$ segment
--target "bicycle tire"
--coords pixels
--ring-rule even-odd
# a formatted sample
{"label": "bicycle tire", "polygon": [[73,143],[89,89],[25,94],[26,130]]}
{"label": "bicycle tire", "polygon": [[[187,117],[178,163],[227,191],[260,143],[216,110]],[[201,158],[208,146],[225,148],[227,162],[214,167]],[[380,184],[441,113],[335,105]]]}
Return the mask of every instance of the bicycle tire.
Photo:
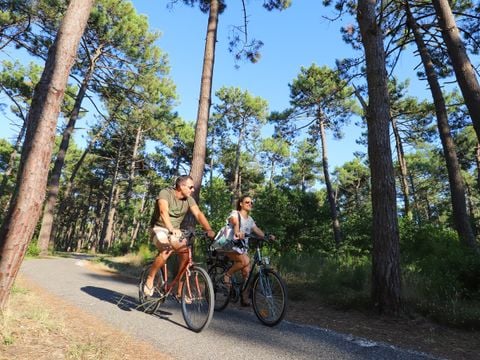
{"label": "bicycle tire", "polygon": [[252,288],[252,303],[254,311],[258,319],[264,324],[268,326],[274,326],[281,322],[285,316],[287,305],[287,296],[285,284],[280,276],[273,269],[263,269],[256,274]]}
{"label": "bicycle tire", "polygon": [[163,274],[161,270],[159,269],[156,274],[154,280],[154,291],[153,296],[146,296],[143,290],[150,268],[152,264],[150,263],[144,267],[140,279],[138,287],[139,295],[139,308],[145,312],[149,314],[155,313],[159,307],[165,300],[162,289],[164,283]]}
{"label": "bicycle tire", "polygon": [[199,332],[208,326],[212,318],[214,310],[214,294],[212,282],[206,270],[195,265],[190,268],[190,275],[185,275],[182,291],[181,306],[184,319],[188,327],[195,332]]}
{"label": "bicycle tire", "polygon": [[226,268],[220,265],[212,265],[208,271],[208,273],[212,281],[214,292],[214,311],[222,311],[229,305],[230,299],[231,288],[225,285],[223,278]]}

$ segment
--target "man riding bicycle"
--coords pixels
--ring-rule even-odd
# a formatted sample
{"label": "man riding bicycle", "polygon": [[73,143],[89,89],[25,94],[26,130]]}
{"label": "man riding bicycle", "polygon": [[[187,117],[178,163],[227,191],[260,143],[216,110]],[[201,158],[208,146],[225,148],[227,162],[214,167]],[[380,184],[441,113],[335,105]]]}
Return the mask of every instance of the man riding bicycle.
{"label": "man riding bicycle", "polygon": [[[178,254],[179,262],[179,269],[183,268],[188,260],[188,253],[186,250],[186,245],[182,238],[182,232],[179,227],[189,209],[205,231],[208,237],[212,239],[216,236],[203,212],[199,208],[195,200],[191,195],[194,190],[193,180],[191,176],[184,175],[177,178],[174,188],[163,189],[160,193],[156,200],[154,211],[150,224],[151,240],[157,248],[159,252],[151,267],[143,289],[145,295],[152,296],[154,291],[154,278],[156,273],[166,262],[171,253],[174,251]],[[178,291],[182,291],[180,285]]]}

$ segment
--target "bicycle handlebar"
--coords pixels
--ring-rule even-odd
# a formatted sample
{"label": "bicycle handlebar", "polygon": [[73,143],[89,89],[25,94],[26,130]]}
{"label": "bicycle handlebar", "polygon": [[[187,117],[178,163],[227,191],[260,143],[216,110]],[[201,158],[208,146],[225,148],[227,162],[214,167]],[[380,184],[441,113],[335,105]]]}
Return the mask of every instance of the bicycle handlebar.
{"label": "bicycle handlebar", "polygon": [[[193,230],[181,229],[182,234],[180,238],[180,242],[182,242],[186,239],[186,245],[188,246],[193,245],[195,237],[201,237],[199,236],[207,237],[207,232],[199,230]],[[168,235],[169,237],[172,235]]]}

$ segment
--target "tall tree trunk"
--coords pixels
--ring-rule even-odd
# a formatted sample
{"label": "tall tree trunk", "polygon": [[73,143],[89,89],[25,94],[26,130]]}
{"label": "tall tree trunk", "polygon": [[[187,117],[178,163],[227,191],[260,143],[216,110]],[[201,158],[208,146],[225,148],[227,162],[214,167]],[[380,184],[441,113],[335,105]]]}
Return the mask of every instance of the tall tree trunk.
{"label": "tall tree trunk", "polygon": [[369,96],[367,117],[368,133],[368,150],[371,173],[373,224],[372,278],[372,300],[381,313],[399,314],[401,303],[400,255],[399,244],[399,235],[397,218],[394,170],[391,152],[389,131],[390,117],[389,98],[385,57],[381,24],[377,23],[376,0],[358,0],[357,16],[365,52],[366,70]]}
{"label": "tall tree trunk", "polygon": [[[102,135],[112,120],[111,118],[105,121],[101,129],[96,133],[87,146],[82,154],[82,155],[75,165],[73,169],[69,179],[65,187],[64,197],[64,201],[68,201],[73,184],[77,174],[87,155],[89,154],[93,147],[95,143]],[[62,207],[59,212],[62,213]],[[64,204],[61,205],[64,206]]]}
{"label": "tall tree trunk", "polygon": [[450,130],[447,112],[443,95],[434,67],[430,54],[423,40],[420,29],[413,16],[407,2],[406,6],[407,18],[407,25],[413,32],[418,49],[423,63],[434,102],[437,121],[437,125],[441,141],[447,168],[451,195],[452,209],[455,227],[461,242],[472,249],[476,251],[476,243],[466,206],[465,188],[459,165],[454,142]]}
{"label": "tall tree trunk", "polygon": [[134,206],[131,205],[131,200],[133,196],[134,183],[135,179],[135,172],[138,154],[138,151],[142,137],[143,131],[140,124],[136,129],[135,141],[132,149],[130,165],[127,189],[126,194],[124,202],[125,212],[119,229],[121,241],[126,241],[128,238],[128,231],[130,226],[132,226],[132,221],[130,213],[130,208]]}
{"label": "tall tree trunk", "polygon": [[473,66],[472,65],[463,42],[448,0],[432,0],[437,16],[443,39],[444,39],[449,54],[459,87],[462,93],[472,121],[479,143],[480,141],[480,86]]}
{"label": "tall tree trunk", "polygon": [[478,228],[476,219],[475,214],[475,208],[473,198],[472,200],[473,195],[471,190],[472,190],[468,183],[466,183],[466,194],[467,198],[468,210],[470,218],[470,220],[472,224],[472,230],[474,234],[474,236],[477,236],[478,232]]}
{"label": "tall tree trunk", "polygon": [[[12,175],[16,160],[21,149],[21,145],[23,137],[24,137],[27,126],[27,121],[28,117],[24,117],[21,107],[17,104],[17,108],[22,117],[23,121],[21,129],[17,137],[14,145],[13,150],[9,157],[9,161],[6,169],[3,175],[2,181],[0,185],[0,197],[4,195],[7,184],[10,177]],[[7,200],[4,211],[8,211],[9,200],[8,202]],[[14,101],[14,99],[11,100]]]}
{"label": "tall tree trunk", "polygon": [[140,124],[136,129],[136,133],[134,145],[132,151],[128,181],[127,194],[125,200],[125,207],[128,207],[130,200],[133,195],[133,191],[135,176],[135,172],[137,159],[138,155],[138,151],[142,137],[143,130]]}
{"label": "tall tree trunk", "polygon": [[91,245],[90,249],[92,253],[96,253],[97,249],[99,249],[99,245],[101,234],[102,228],[103,230],[102,224],[103,224],[102,220],[102,216],[104,209],[106,205],[104,199],[100,199],[102,200],[98,200],[97,205],[95,210],[94,229],[93,234],[92,232],[92,237],[88,238],[88,242],[92,244]]}
{"label": "tall tree trunk", "polygon": [[146,201],[145,199],[147,195],[146,191],[141,198],[141,202],[139,212],[134,218],[133,221],[132,231],[130,237],[130,249],[131,247],[132,249],[135,244],[141,224],[140,218],[141,220],[145,210]]}
{"label": "tall tree trunk", "polygon": [[241,148],[241,144],[243,140],[244,134],[243,128],[242,126],[238,135],[236,148],[234,168],[233,171],[233,178],[232,191],[233,195],[232,200],[232,206],[235,207],[236,198],[237,199],[238,199],[240,195],[240,164]]}
{"label": "tall tree trunk", "polygon": [[478,143],[476,149],[476,162],[477,180],[477,188],[479,192],[480,190],[480,143]]}
{"label": "tall tree trunk", "polygon": [[210,112],[212,87],[216,40],[219,16],[219,0],[210,0],[210,7],[205,46],[203,66],[200,90],[200,96],[195,131],[192,165],[190,173],[194,181],[195,190],[193,195],[198,202],[206,158],[206,144],[209,114]]}
{"label": "tall tree trunk", "polygon": [[51,158],[57,121],[69,74],[77,53],[78,45],[87,23],[94,0],[71,0],[61,24],[54,43],[50,49],[42,76],[35,90],[28,118],[26,137],[21,156],[21,164],[18,172],[17,183],[8,213],[4,220],[0,233],[0,309],[4,309],[8,300],[11,287],[15,279],[39,218],[45,194],[48,172],[48,168]]}
{"label": "tall tree trunk", "polygon": [[408,173],[407,166],[404,154],[403,146],[402,142],[395,118],[391,117],[392,130],[394,134],[395,141],[399,166],[400,170],[400,179],[401,187],[403,195],[404,203],[404,216],[409,219],[412,219],[412,213],[410,205],[410,199],[408,179]]}
{"label": "tall tree trunk", "polygon": [[342,236],[341,232],[340,223],[338,217],[335,194],[333,190],[330,178],[328,160],[328,154],[326,138],[325,125],[323,120],[319,120],[320,130],[320,136],[322,152],[322,163],[325,181],[326,186],[327,190],[327,195],[329,204],[333,230],[335,243],[337,248],[341,245],[342,241]]}
{"label": "tall tree trunk", "polygon": [[414,214],[414,219],[417,224],[420,225],[422,224],[422,218],[420,215],[421,210],[419,204],[419,200],[417,195],[416,186],[415,182],[412,175],[410,173],[409,176],[409,180],[411,185],[412,193],[411,193],[413,201]]}
{"label": "tall tree trunk", "polygon": [[115,206],[115,197],[117,189],[118,173],[119,173],[120,161],[122,146],[117,149],[117,153],[115,161],[115,167],[113,176],[106,208],[105,210],[105,214],[99,241],[99,251],[102,252],[107,248],[104,244],[109,244],[111,240],[113,221],[112,210]]}
{"label": "tall tree trunk", "polygon": [[77,94],[74,106],[67,125],[63,132],[62,138],[54,165],[47,184],[47,194],[43,212],[42,222],[38,239],[38,243],[41,255],[46,255],[52,238],[53,223],[55,214],[54,213],[59,191],[60,179],[71,137],[75,129],[75,124],[78,119],[84,97],[88,88],[89,83],[94,71],[96,62],[101,54],[102,47],[100,46],[91,60],[90,66],[84,78]]}

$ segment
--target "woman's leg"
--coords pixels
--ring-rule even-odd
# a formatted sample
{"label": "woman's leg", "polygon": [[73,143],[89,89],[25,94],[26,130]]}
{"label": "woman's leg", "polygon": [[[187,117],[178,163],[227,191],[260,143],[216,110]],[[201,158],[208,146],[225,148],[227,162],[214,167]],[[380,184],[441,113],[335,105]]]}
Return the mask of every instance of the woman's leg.
{"label": "woman's leg", "polygon": [[242,271],[242,275],[245,279],[245,272],[247,277],[248,277],[249,269],[249,257],[245,254],[241,254],[234,252],[229,252],[225,254],[227,255],[229,259],[233,261],[233,265],[230,267],[226,273],[228,276],[232,276],[236,271],[240,270]]}
{"label": "woman's leg", "polygon": [[[250,260],[247,254],[242,254],[242,262],[244,265],[241,270],[244,281],[245,282],[247,281],[249,276],[250,270]],[[241,295],[241,304],[244,306],[250,306],[249,295],[250,286],[247,286]]]}

